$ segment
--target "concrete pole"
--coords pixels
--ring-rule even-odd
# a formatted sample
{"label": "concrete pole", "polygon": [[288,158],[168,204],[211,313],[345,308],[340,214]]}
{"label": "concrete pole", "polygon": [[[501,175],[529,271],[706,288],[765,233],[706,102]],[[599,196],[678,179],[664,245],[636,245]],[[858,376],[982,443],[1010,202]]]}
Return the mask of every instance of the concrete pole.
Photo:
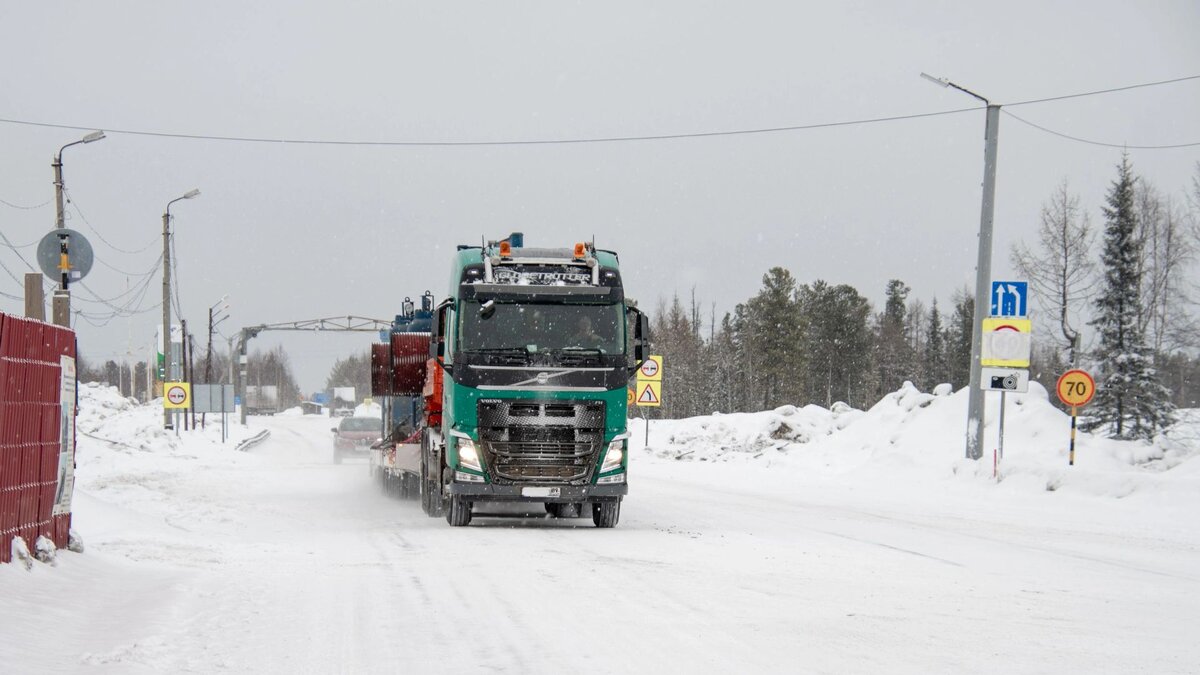
{"label": "concrete pole", "polygon": [[[187,382],[191,382],[191,378],[188,368],[188,337],[187,324],[186,319],[181,318],[181,335],[180,370],[181,374],[180,381]],[[181,414],[184,430],[189,430],[188,421],[188,413],[187,409],[183,409]]]}
{"label": "concrete pole", "polygon": [[65,291],[57,290],[52,297],[52,322],[57,325],[70,328],[70,296]]}
{"label": "concrete pole", "polygon": [[[52,320],[54,324],[70,328],[70,296],[66,286],[67,280],[67,270],[63,269],[59,285],[52,297]],[[62,147],[55,156],[53,162],[56,210],[56,229],[65,229],[64,202],[64,187],[61,154],[72,143]]]}
{"label": "concrete pole", "polygon": [[977,273],[972,334],[972,344],[968,410],[968,423],[966,435],[966,458],[978,460],[983,456],[982,431],[985,423],[984,406],[984,392],[981,388],[981,368],[982,322],[987,315],[990,302],[991,267],[998,131],[1000,105],[988,103],[985,132],[985,154],[982,201],[978,248]]}
{"label": "concrete pole", "polygon": [[[170,331],[170,266],[169,226],[170,218],[169,205],[163,215],[163,275],[162,298],[163,324],[162,330],[163,376],[164,383],[170,379],[171,336]],[[172,428],[172,419],[170,410],[164,407],[164,428],[168,429]],[[166,392],[164,387],[163,394],[165,398]]]}
{"label": "concrete pole", "polygon": [[65,228],[64,204],[64,186],[62,174],[62,168],[61,153],[68,146],[64,146],[55,156],[52,165],[54,172],[54,177],[56,208],[56,229],[61,229]]}
{"label": "concrete pole", "polygon": [[25,316],[29,318],[41,321],[45,321],[45,300],[42,282],[42,275],[38,273],[26,273],[24,278],[25,292]]}
{"label": "concrete pole", "polygon": [[239,417],[240,417],[240,422],[243,426],[247,426],[246,374],[247,364],[243,363],[243,359],[246,357],[247,349],[247,344],[250,334],[249,329],[242,329],[240,336],[236,368],[237,375],[236,388],[236,393],[241,402]]}

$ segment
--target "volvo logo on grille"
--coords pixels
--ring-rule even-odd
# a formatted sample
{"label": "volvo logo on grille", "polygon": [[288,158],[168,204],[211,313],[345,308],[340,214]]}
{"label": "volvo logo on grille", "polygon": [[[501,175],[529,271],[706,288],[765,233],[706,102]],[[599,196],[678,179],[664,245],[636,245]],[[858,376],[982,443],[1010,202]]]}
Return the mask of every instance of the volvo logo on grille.
{"label": "volvo logo on grille", "polygon": [[536,380],[539,385],[546,385],[549,380],[549,374],[545,372],[541,372],[536,375]]}

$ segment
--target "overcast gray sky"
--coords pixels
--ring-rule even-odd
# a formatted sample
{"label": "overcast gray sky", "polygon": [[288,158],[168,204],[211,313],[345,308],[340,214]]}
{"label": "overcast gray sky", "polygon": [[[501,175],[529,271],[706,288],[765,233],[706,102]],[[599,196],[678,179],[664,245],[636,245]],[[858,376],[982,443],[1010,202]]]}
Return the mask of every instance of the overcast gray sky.
{"label": "overcast gray sky", "polygon": [[[101,261],[85,282],[101,298],[120,294],[151,268],[161,250],[161,216],[166,202],[196,187],[203,196],[173,206],[182,306],[189,323],[202,333],[207,307],[229,293],[233,315],[222,328],[350,314],[387,318],[427,288],[444,298],[453,246],[524,230],[529,245],[562,245],[591,238],[621,254],[628,293],[652,308],[657,297],[691,293],[723,313],[755,293],[767,268],[784,265],[802,282],[850,283],[878,305],[888,278],[903,278],[925,302],[973,282],[982,169],[984,111],[875,124],[739,136],[628,143],[490,147],[357,147],[180,139],[121,134],[114,130],[293,139],[392,141],[512,140],[668,134],[811,124],[973,107],[974,99],[919,79],[920,71],[945,76],[1001,104],[1200,74],[1200,3],[1180,2],[550,2],[153,2],[2,3],[0,28],[0,118],[107,129],[108,139],[64,152],[70,226],[87,234]],[[995,277],[1010,275],[1007,252],[1014,240],[1032,238],[1041,203],[1066,178],[1096,221],[1121,150],[1060,139],[1002,115],[997,189]],[[1117,144],[1148,145],[1200,142],[1200,80],[1011,109],[1023,118],[1074,136]],[[51,157],[84,132],[0,122],[0,200],[24,207],[53,198]],[[335,358],[367,347],[371,335],[264,334],[252,346],[286,345],[305,390],[320,388]],[[161,309],[96,326],[78,322],[81,350],[94,362],[148,350]],[[1135,170],[1165,192],[1180,195],[1193,176],[1200,148],[1130,151]],[[30,210],[0,204],[0,227],[16,246],[34,242],[54,227],[53,203]],[[12,250],[0,246],[0,262],[17,275],[28,270]],[[156,275],[142,307],[159,302],[162,283]],[[18,284],[0,272],[0,291],[19,296]],[[21,303],[0,295],[0,311],[21,313]],[[74,307],[104,313],[80,291]]]}

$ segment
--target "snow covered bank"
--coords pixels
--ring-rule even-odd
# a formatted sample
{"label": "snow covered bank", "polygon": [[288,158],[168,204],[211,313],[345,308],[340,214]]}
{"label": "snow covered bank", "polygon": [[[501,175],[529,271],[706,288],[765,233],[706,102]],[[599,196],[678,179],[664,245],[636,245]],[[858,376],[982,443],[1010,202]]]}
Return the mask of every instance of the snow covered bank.
{"label": "snow covered bank", "polygon": [[[1075,466],[1068,466],[1070,418],[1051,404],[1045,388],[1031,382],[1029,393],[1007,395],[1003,460],[999,462],[999,481],[993,480],[993,452],[998,450],[999,395],[988,394],[984,436],[985,458],[978,462],[963,459],[968,390],[951,393],[946,385],[926,394],[907,384],[864,412],[837,402],[830,411],[819,406],[786,406],[767,412],[704,416],[680,420],[651,421],[649,445],[643,451],[657,458],[705,462],[748,462],[795,472],[799,479],[894,486],[965,480],[992,489],[1027,491],[1064,491],[1106,497],[1125,497],[1135,493],[1164,493],[1195,500],[1200,492],[1200,410],[1183,411],[1177,424],[1153,443],[1113,440],[1081,432],[1077,436]],[[630,422],[635,449],[643,443],[646,423],[639,419]]]}

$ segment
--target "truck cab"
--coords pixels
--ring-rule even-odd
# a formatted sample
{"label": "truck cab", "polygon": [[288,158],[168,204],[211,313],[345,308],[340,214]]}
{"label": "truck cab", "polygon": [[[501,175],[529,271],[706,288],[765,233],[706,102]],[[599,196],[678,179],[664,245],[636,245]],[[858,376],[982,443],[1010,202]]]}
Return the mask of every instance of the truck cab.
{"label": "truck cab", "polygon": [[451,525],[468,525],[474,505],[485,502],[541,502],[552,515],[591,515],[597,527],[614,527],[619,519],[621,501],[628,491],[627,384],[643,357],[648,333],[645,316],[625,297],[616,254],[584,243],[561,249],[524,248],[516,237],[479,247],[459,247],[452,270],[450,296],[434,312],[430,353],[433,365],[442,371],[440,424],[427,426],[422,443],[423,506],[432,515],[444,512]]}

